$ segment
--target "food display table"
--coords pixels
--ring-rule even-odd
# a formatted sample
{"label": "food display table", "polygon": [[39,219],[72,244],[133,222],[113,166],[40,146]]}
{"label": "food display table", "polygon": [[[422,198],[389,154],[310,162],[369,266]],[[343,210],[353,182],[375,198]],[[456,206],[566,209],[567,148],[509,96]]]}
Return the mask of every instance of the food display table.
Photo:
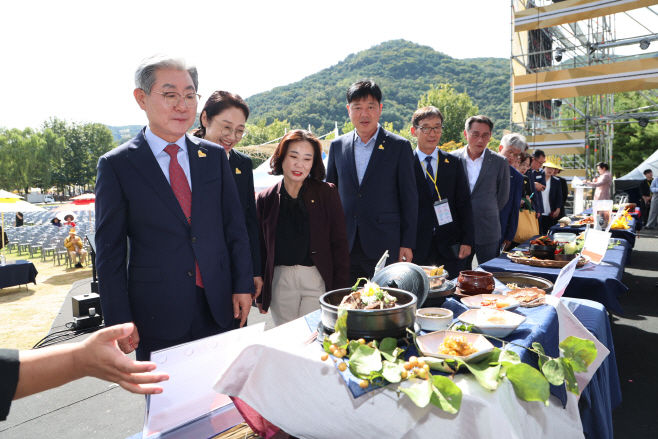
{"label": "food display table", "polygon": [[[506,436],[518,438],[584,437],[583,432],[601,432],[600,438],[612,437],[609,412],[621,401],[611,338],[606,338],[604,343],[613,355],[604,359],[582,394],[581,403],[585,410],[580,410],[577,396],[565,391],[566,408],[559,399],[551,394],[549,407],[537,402],[524,402],[517,398],[510,384],[505,380],[495,392],[484,390],[470,373],[458,373],[453,380],[462,389],[463,397],[459,414],[449,414],[432,405],[422,408],[418,407],[405,396],[400,397],[392,390],[380,389],[355,398],[332,361],[320,361],[321,348],[317,343],[303,344],[311,333],[313,314],[264,333],[259,342],[245,348],[225,371],[221,371],[215,390],[241,399],[268,420],[289,433],[304,438],[360,437],[369,438],[416,438],[435,437],[438,431],[445,437],[498,438],[503,430]],[[553,306],[545,305],[534,311],[526,308],[522,313],[547,321],[531,323],[532,329],[520,327],[515,338],[526,340],[533,332],[551,331],[551,338],[566,337],[563,314],[555,313]],[[596,303],[571,299],[565,302],[586,318],[585,322],[592,333],[609,334],[605,309]],[[558,318],[559,325],[552,324]]]}
{"label": "food display table", "polygon": [[0,265],[0,288],[6,288],[31,283],[36,284],[36,277],[38,273],[33,263],[25,260],[18,260],[14,261],[8,261],[4,266]]}
{"label": "food display table", "polygon": [[[611,229],[610,231],[612,239],[624,239],[631,245],[631,249],[635,247],[636,233],[636,227],[638,223],[637,218],[632,218],[629,223],[629,229]],[[585,227],[560,227],[558,224],[549,228],[549,234],[560,233],[573,233],[577,235],[581,234],[585,229]]]}
{"label": "food display table", "polygon": [[[575,271],[572,279],[564,294],[565,297],[585,299],[601,303],[607,310],[623,315],[623,310],[617,299],[628,289],[621,281],[628,253],[631,249],[630,244],[624,240],[620,240],[619,245],[607,250],[606,254],[601,264],[597,265],[590,262]],[[481,268],[489,272],[518,272],[545,278],[551,282],[555,282],[560,272],[559,268],[536,267],[512,262],[505,253],[499,257],[481,264]],[[517,248],[519,249],[529,248],[529,240]]]}

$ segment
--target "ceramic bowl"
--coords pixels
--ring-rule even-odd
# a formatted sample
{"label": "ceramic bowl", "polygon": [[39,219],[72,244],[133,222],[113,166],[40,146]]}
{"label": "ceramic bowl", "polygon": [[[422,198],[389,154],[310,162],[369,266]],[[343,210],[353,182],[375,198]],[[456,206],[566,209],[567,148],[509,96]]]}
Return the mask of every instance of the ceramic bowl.
{"label": "ceramic bowl", "polygon": [[[513,332],[526,320],[525,316],[508,311],[502,310],[497,311],[485,309],[472,309],[465,312],[458,317],[460,321],[468,325],[473,325],[476,331],[494,337],[503,338],[509,335]],[[504,317],[505,323],[493,323],[486,320],[482,313],[487,311],[494,311],[499,316]]]}
{"label": "ceramic bowl", "polygon": [[[424,308],[416,310],[416,321],[424,331],[436,331],[445,330],[453,323],[453,313],[451,310],[443,308]],[[439,314],[442,316],[428,316],[431,314]]]}
{"label": "ceramic bowl", "polygon": [[570,242],[575,241],[577,235],[573,233],[554,233],[552,237],[554,240],[560,243],[566,243]]}
{"label": "ceramic bowl", "polygon": [[491,273],[484,271],[467,270],[462,272],[461,271],[457,280],[457,286],[461,294],[469,296],[480,294],[488,294],[493,292],[495,288],[495,281]]}

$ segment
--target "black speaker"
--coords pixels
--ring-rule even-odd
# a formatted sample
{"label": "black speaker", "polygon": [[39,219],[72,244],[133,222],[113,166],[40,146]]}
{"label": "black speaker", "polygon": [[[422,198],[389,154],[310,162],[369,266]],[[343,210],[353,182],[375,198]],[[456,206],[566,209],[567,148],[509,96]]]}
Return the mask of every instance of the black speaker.
{"label": "black speaker", "polygon": [[[94,293],[85,294],[72,297],[72,305],[73,317],[84,317],[98,315],[102,317],[102,311],[101,307],[100,296]],[[94,313],[90,315],[90,309],[94,308]]]}

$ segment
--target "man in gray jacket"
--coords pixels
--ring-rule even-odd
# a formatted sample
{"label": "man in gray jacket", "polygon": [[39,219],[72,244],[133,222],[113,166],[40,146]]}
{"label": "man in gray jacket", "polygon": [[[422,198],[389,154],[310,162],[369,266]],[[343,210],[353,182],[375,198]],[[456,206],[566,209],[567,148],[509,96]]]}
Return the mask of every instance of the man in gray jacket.
{"label": "man in gray jacket", "polygon": [[481,264],[498,256],[500,252],[499,244],[501,237],[500,212],[505,206],[509,197],[510,189],[510,171],[507,159],[503,156],[487,148],[493,129],[493,123],[487,116],[477,115],[467,119],[464,132],[467,142],[467,146],[451,153],[461,159],[468,179],[475,227],[475,249],[466,260],[465,269],[470,269],[472,265],[473,254],[477,255],[478,264]]}

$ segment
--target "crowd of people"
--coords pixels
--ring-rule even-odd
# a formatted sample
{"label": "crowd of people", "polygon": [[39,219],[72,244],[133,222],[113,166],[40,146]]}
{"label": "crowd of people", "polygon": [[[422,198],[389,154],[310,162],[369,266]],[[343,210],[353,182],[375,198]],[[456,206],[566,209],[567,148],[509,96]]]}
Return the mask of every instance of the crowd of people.
{"label": "crowd of people", "polygon": [[[495,124],[483,114],[467,118],[464,125],[465,147],[447,154],[439,148],[445,117],[437,107],[423,107],[413,113],[411,133],[419,142],[415,151],[407,139],[385,130],[379,122],[383,107],[382,90],[373,80],[362,80],[351,85],[346,92],[346,113],[356,129],[332,141],[325,170],[321,144],[312,133],[302,130],[289,131],[280,141],[270,161],[272,175],[282,175],[282,181],[255,196],[251,158],[233,149],[246,133],[249,108],[240,96],[224,91],[213,92],[200,113],[200,128],[188,135],[198,111],[198,70],[179,58],[156,56],[144,60],[136,70],[133,95],[149,122],[135,138],[100,157],[96,188],[96,263],[104,319],[107,326],[131,323],[112,335],[123,353],[136,351],[137,361],[149,360],[151,352],[244,326],[253,300],[263,314],[270,311],[275,325],[283,324],[319,308],[319,298],[324,292],[353,285],[360,278],[372,278],[378,260],[387,252],[388,263],[401,262],[444,266],[452,276],[471,268],[475,256],[480,264],[526,240],[521,234],[540,230],[544,234],[564,212],[566,182],[557,176],[561,167],[549,162],[541,149],[530,155],[525,137],[515,133],[503,136],[497,153],[488,148]],[[596,187],[598,197],[609,196],[609,166],[599,163],[600,178],[586,184]],[[84,264],[85,255],[73,228],[66,245],[78,265]],[[152,370],[125,366],[126,371]],[[72,224],[73,218],[65,217],[63,224]],[[128,390],[145,391],[127,384]]]}

